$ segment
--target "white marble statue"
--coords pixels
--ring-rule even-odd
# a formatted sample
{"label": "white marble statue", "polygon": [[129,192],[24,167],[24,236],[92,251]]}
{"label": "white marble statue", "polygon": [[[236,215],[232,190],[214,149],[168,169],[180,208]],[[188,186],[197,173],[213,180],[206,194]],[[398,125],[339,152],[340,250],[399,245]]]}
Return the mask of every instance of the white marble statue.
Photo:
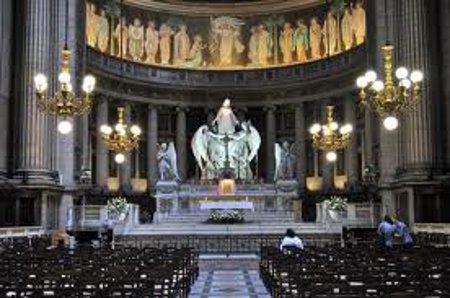
{"label": "white marble statue", "polygon": [[168,181],[179,180],[177,165],[177,160],[175,147],[173,142],[170,142],[168,146],[167,143],[163,143],[159,146],[159,150],[157,155],[158,165],[159,169],[160,181]]}
{"label": "white marble statue", "polygon": [[291,145],[286,141],[281,144],[275,143],[275,172],[274,179],[275,181],[282,180],[290,180],[294,179],[295,157],[293,153],[293,145],[295,144]]}
{"label": "white marble statue", "polygon": [[215,119],[213,120],[212,125],[217,125],[218,133],[221,134],[233,134],[235,131],[235,126],[239,124],[239,122],[233,112],[230,105],[231,105],[229,98],[225,99]]}
{"label": "white marble statue", "polygon": [[[198,165],[201,171],[202,179],[214,179],[219,177],[221,169],[231,169],[235,172],[235,177],[244,180],[249,180],[253,178],[253,174],[251,170],[250,163],[256,156],[261,143],[261,138],[255,127],[253,127],[249,121],[238,122],[231,108],[228,98],[219,111],[217,117],[210,123],[201,126],[194,135],[191,142],[191,146]],[[217,124],[218,130],[214,129]]]}

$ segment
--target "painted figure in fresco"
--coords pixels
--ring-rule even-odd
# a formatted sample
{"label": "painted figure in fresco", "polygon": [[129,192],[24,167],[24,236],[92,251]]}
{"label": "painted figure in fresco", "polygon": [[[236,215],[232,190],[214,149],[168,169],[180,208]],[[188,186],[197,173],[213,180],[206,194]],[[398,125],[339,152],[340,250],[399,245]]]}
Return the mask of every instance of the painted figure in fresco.
{"label": "painted figure in fresco", "polygon": [[215,53],[218,53],[218,66],[231,66],[236,64],[237,56],[241,54],[244,51],[245,47],[240,40],[240,28],[244,23],[238,19],[230,17],[219,17],[211,21],[211,32],[212,30],[210,49],[212,55],[215,56]]}
{"label": "painted figure in fresco", "polygon": [[137,61],[141,61],[144,53],[144,27],[141,23],[141,21],[137,18],[135,18],[134,21],[133,25],[130,25],[129,30],[129,51],[131,56],[133,60]]}
{"label": "painted figure in fresco", "polygon": [[293,59],[293,55],[292,55],[294,48],[295,50],[294,37],[294,32],[290,23],[286,22],[283,27],[283,29],[279,38],[279,42],[280,48],[283,58],[283,63],[292,63]]}
{"label": "painted figure in fresco", "polygon": [[249,40],[249,44],[248,57],[250,61],[250,65],[257,65],[258,63],[258,35],[257,28],[256,26],[252,26],[250,30],[251,31],[251,35]]}
{"label": "painted figure in fresco", "polygon": [[319,59],[323,56],[321,56],[320,44],[322,37],[322,30],[317,20],[317,18],[312,18],[311,20],[310,29],[309,33],[310,32],[309,36],[311,52],[311,58],[314,59]]}
{"label": "painted figure in fresco", "polygon": [[307,61],[307,52],[309,48],[308,28],[305,24],[303,19],[301,19],[297,21],[297,27],[294,34],[294,46],[296,50],[297,60],[298,62],[302,63]]}
{"label": "painted figure in fresco", "polygon": [[189,60],[186,65],[189,67],[201,67],[203,63],[203,51],[206,47],[206,46],[203,42],[203,38],[199,35],[195,35],[194,38],[194,42],[190,51],[189,58]]}
{"label": "painted figure in fresco", "polygon": [[86,15],[86,32],[87,44],[91,47],[95,47],[97,43],[98,31],[98,17],[96,13],[96,9],[95,4],[91,3],[89,4],[88,2],[87,6]]}
{"label": "painted figure in fresco", "polygon": [[325,55],[326,54],[332,55],[336,53],[337,35],[337,22],[331,10],[327,13],[327,17],[323,25],[322,33],[323,35],[323,43],[325,51]]}
{"label": "painted figure in fresco", "polygon": [[126,18],[122,17],[121,21],[116,27],[116,28],[114,32],[114,36],[116,39],[119,50],[117,54],[117,56],[121,57],[123,55],[124,58],[126,58],[128,53],[128,36],[129,34],[127,25]]}
{"label": "painted figure in fresco", "polygon": [[352,23],[353,27],[353,31],[355,38],[357,46],[358,45],[362,44],[364,42],[366,33],[366,14],[361,1],[357,1],[355,9],[354,8],[352,12],[353,21]]}
{"label": "painted figure in fresco", "polygon": [[109,44],[109,23],[104,9],[102,9],[100,13],[100,16],[98,16],[98,30],[97,45],[99,49],[103,53],[107,51]]}
{"label": "painted figure in fresco", "polygon": [[342,42],[345,50],[349,50],[352,47],[353,43],[353,37],[352,16],[351,16],[349,8],[345,8],[343,18],[342,16],[341,25]]}
{"label": "painted figure in fresco", "polygon": [[264,25],[260,24],[258,27],[258,65],[268,65],[269,61],[267,60],[272,57],[272,52],[273,42],[271,37],[269,33],[266,29]]}
{"label": "painted figure in fresco", "polygon": [[159,47],[160,45],[160,52],[161,64],[167,65],[168,64],[171,57],[171,36],[173,35],[173,31],[171,27],[163,22],[163,24],[162,23],[159,30],[160,40]]}
{"label": "painted figure in fresco", "polygon": [[158,31],[155,28],[155,23],[152,21],[148,21],[146,31],[145,47],[146,53],[146,62],[151,64],[155,63],[157,51],[158,51],[159,37]]}
{"label": "painted figure in fresco", "polygon": [[188,60],[190,52],[191,44],[190,38],[188,34],[187,33],[187,26],[183,24],[184,25],[180,25],[179,30],[175,35],[174,38],[174,52],[173,56],[174,64],[177,65],[183,64]]}

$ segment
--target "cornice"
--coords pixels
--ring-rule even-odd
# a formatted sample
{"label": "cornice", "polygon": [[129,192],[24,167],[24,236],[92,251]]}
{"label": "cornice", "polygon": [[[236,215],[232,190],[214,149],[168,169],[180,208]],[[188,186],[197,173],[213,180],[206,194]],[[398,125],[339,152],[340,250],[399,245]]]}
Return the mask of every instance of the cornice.
{"label": "cornice", "polygon": [[273,0],[247,1],[236,3],[216,3],[194,2],[189,2],[177,0],[156,1],[152,0],[124,0],[124,4],[149,10],[165,13],[180,15],[198,16],[205,17],[224,15],[241,16],[270,15],[268,14],[287,12],[297,9],[303,9],[319,5],[323,2],[320,0]]}

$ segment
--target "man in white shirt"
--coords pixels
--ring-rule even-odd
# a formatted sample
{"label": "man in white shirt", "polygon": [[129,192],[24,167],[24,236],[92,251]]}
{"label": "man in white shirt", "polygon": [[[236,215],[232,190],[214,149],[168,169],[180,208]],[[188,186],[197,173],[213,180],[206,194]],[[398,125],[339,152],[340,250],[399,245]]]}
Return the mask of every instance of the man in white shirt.
{"label": "man in white shirt", "polygon": [[282,250],[285,248],[297,248],[303,250],[304,248],[303,242],[302,241],[296,234],[292,229],[287,229],[285,236],[282,241],[280,246],[280,250]]}

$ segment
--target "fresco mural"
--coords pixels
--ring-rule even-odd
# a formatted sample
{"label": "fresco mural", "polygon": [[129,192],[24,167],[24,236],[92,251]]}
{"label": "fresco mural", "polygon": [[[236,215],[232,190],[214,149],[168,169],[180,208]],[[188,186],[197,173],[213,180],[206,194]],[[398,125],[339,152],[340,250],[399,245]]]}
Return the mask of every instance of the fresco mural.
{"label": "fresco mural", "polygon": [[130,6],[124,6],[121,13],[120,8],[114,1],[86,0],[86,40],[88,45],[103,53],[140,63],[168,67],[223,70],[231,69],[262,68],[275,67],[310,62],[347,51],[364,43],[366,36],[366,16],[363,0],[347,1],[347,4],[339,8],[326,9],[324,5],[304,10],[277,15],[259,16],[244,18],[231,16],[195,17],[172,15],[150,11]]}

